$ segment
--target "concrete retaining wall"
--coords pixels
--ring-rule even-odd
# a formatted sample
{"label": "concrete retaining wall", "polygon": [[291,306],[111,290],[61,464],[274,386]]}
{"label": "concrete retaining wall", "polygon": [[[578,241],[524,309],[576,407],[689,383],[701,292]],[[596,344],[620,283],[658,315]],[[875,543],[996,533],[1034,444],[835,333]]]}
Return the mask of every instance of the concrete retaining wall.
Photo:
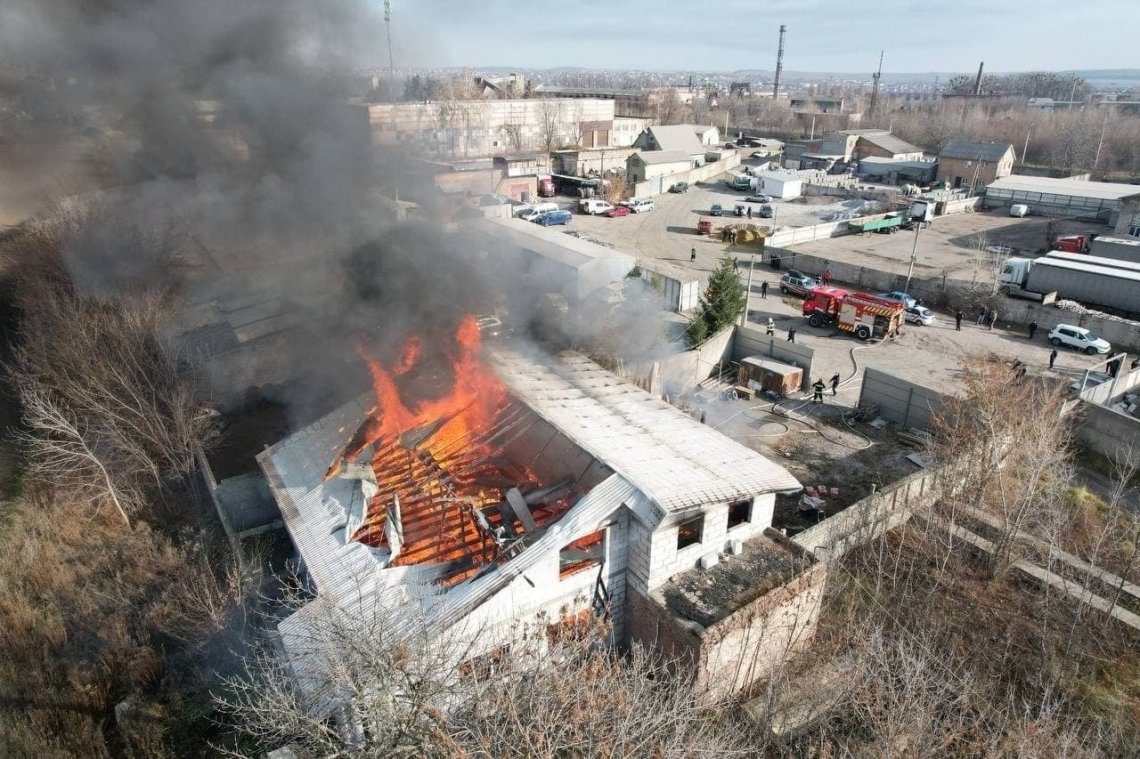
{"label": "concrete retaining wall", "polygon": [[941,394],[933,390],[872,368],[867,368],[863,374],[859,402],[860,406],[873,404],[878,406],[877,415],[900,426],[929,429],[934,416],[941,412],[943,405]]}
{"label": "concrete retaining wall", "polygon": [[[703,380],[711,376],[721,367],[728,364],[731,360],[734,331],[734,327],[728,327],[713,336],[696,349],[668,356],[657,361],[661,390],[667,396],[677,396],[691,389]],[[641,374],[651,367],[642,364],[636,371]]]}
{"label": "concrete retaining wall", "polygon": [[802,389],[806,391],[811,383],[811,374],[814,352],[810,347],[788,342],[782,337],[768,337],[764,331],[750,327],[737,327],[731,349],[731,360],[737,362],[751,356],[761,356],[799,367],[803,369]]}
{"label": "concrete retaining wall", "polygon": [[770,248],[774,246],[779,247],[809,242],[819,239],[826,239],[851,234],[848,220],[844,220],[803,227],[786,229],[774,233],[765,240],[765,247]]}

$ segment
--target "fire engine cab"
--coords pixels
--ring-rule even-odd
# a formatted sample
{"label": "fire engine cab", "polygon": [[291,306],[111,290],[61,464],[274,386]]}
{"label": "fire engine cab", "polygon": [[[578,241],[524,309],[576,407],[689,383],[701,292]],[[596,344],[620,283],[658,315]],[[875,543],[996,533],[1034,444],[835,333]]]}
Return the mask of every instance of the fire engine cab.
{"label": "fire engine cab", "polygon": [[886,337],[894,332],[901,325],[905,309],[901,303],[861,292],[852,292],[841,288],[825,286],[817,286],[809,290],[803,302],[802,313],[812,327],[833,325],[840,330],[852,333],[861,340]]}

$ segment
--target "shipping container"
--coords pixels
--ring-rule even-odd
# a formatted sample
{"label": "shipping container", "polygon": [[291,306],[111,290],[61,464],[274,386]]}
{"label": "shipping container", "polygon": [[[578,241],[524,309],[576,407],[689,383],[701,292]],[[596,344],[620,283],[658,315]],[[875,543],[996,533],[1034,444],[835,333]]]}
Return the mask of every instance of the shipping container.
{"label": "shipping container", "polygon": [[1092,240],[1090,247],[1090,254],[1095,256],[1133,262],[1140,263],[1140,240],[1115,237],[1099,236]]}

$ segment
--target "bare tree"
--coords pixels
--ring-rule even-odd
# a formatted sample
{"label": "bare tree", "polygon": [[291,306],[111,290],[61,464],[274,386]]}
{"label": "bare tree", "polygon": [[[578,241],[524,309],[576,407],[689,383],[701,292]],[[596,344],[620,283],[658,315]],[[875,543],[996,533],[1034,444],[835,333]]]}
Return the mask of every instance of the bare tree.
{"label": "bare tree", "polygon": [[561,124],[563,120],[563,112],[562,101],[555,99],[544,99],[541,103],[539,109],[540,131],[543,143],[547,149],[551,149],[558,143]]}
{"label": "bare tree", "polygon": [[1050,499],[1046,498],[1048,479],[1066,460],[1068,431],[1060,416],[1064,397],[1057,387],[1022,379],[1018,368],[977,356],[964,360],[960,371],[964,395],[947,399],[943,412],[934,422],[941,441],[935,455],[946,463],[946,475],[958,485],[943,501],[951,509],[958,503],[988,511],[999,522],[990,568],[995,575],[1004,572],[1017,557],[1018,534],[1036,522],[1046,521]]}
{"label": "bare tree", "polygon": [[[624,657],[600,644],[609,631],[604,626],[574,615],[574,625],[550,624],[542,617],[513,631],[511,644],[489,645],[484,629],[440,631],[418,606],[383,609],[355,603],[339,606],[317,598],[303,611],[307,625],[304,661],[294,661],[308,684],[320,683],[319,692],[299,693],[292,675],[272,653],[251,662],[248,674],[230,683],[233,696],[222,703],[242,728],[268,745],[288,745],[311,755],[528,757],[533,756],[721,756],[747,748],[740,736],[726,733],[716,707],[697,706],[691,686],[639,649]],[[324,718],[336,714],[333,726]]]}

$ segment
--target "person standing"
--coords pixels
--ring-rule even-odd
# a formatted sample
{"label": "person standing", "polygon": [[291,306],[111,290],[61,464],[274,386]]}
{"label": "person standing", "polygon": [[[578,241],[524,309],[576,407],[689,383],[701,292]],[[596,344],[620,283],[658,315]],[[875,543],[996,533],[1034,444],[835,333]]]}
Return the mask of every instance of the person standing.
{"label": "person standing", "polygon": [[997,320],[998,316],[997,311],[993,310],[994,311],[990,311],[988,319],[988,328],[991,332],[993,330]]}
{"label": "person standing", "polygon": [[961,326],[963,318],[963,314],[960,309],[955,312],[956,330],[961,332]]}
{"label": "person standing", "polygon": [[813,396],[812,403],[823,403],[824,401],[823,395],[825,388],[824,382],[820,376],[813,384]]}
{"label": "person standing", "polygon": [[788,332],[787,341],[794,344],[795,340],[796,330],[794,326],[790,326]]}
{"label": "person standing", "polygon": [[840,382],[840,374],[837,372],[831,377],[830,382],[831,387],[833,396],[837,396],[837,389]]}
{"label": "person standing", "polygon": [[1051,351],[1049,358],[1049,369],[1051,370],[1054,368],[1055,362],[1058,356],[1058,350],[1054,347]]}
{"label": "person standing", "polygon": [[739,273],[739,262],[738,258],[734,257],[733,260],[733,269],[735,273]]}
{"label": "person standing", "polygon": [[761,284],[761,295],[762,299],[766,299],[768,291],[768,284],[767,280],[763,280]]}
{"label": "person standing", "polygon": [[1028,328],[1028,339],[1033,340],[1035,333],[1038,328],[1038,323],[1034,320],[1029,323]]}
{"label": "person standing", "polygon": [[747,219],[751,221],[752,215],[751,207],[750,205],[747,209]]}
{"label": "person standing", "polygon": [[695,262],[696,258],[696,251],[694,246],[691,250],[690,259],[690,263]]}
{"label": "person standing", "polygon": [[768,317],[767,324],[766,333],[768,337],[774,337],[774,321],[772,317]]}
{"label": "person standing", "polygon": [[978,315],[976,321],[976,326],[981,326],[984,324],[987,314],[987,309],[984,305],[979,307]]}
{"label": "person standing", "polygon": [[832,279],[832,274],[829,268],[825,268],[824,272],[822,274],[822,282],[824,286],[830,286]]}

